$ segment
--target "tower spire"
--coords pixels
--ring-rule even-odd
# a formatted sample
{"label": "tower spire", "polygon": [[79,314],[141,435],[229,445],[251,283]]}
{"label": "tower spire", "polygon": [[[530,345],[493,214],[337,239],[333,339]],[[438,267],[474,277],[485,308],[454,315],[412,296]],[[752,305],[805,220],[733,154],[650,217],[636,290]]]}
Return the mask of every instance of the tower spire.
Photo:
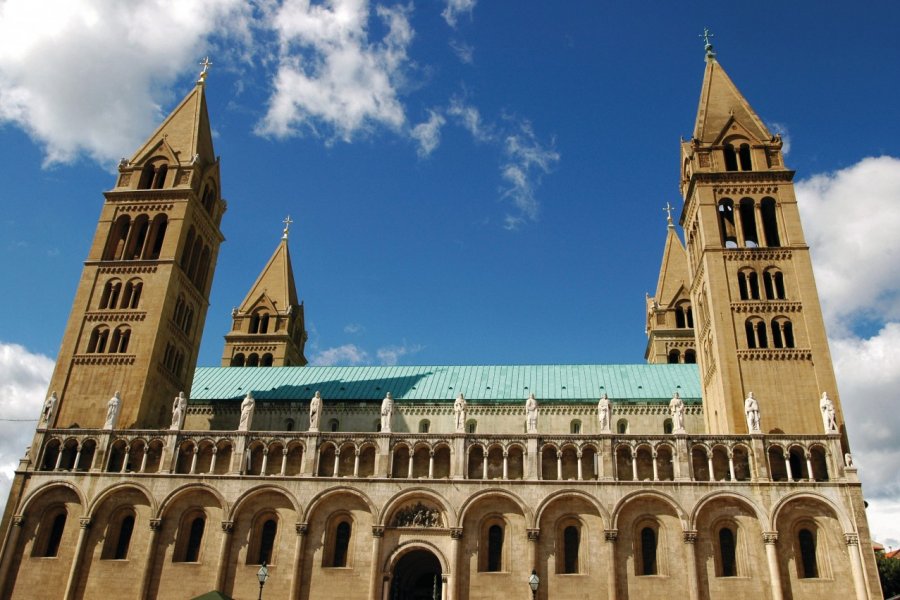
{"label": "tower spire", "polygon": [[205,84],[206,79],[209,69],[213,64],[207,55],[199,64],[203,67],[199,75],[197,82],[198,85],[202,85]]}
{"label": "tower spire", "polygon": [[716,56],[711,39],[715,35],[706,27],[704,27],[703,34],[699,35],[704,41],[705,57],[707,61],[714,61]]}

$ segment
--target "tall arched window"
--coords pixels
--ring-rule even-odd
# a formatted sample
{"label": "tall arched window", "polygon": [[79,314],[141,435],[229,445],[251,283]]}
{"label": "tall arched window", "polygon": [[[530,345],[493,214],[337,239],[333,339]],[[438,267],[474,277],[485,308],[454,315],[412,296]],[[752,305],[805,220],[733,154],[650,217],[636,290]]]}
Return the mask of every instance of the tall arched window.
{"label": "tall arched window", "polygon": [[41,531],[38,534],[38,540],[35,546],[35,551],[33,555],[39,557],[57,557],[65,527],[67,516],[65,509],[59,509],[46,516],[41,524],[41,528],[47,527],[47,532]]}
{"label": "tall arched window", "polygon": [[777,219],[776,203],[773,198],[768,197],[761,200],[761,215],[766,243],[767,247],[780,247],[780,242]]}
{"label": "tall arched window", "polygon": [[129,215],[121,215],[116,220],[111,230],[103,256],[103,260],[121,260],[125,246],[125,242],[128,236],[131,225],[131,219]]}
{"label": "tall arched window", "polygon": [[146,163],[142,169],[138,185],[138,189],[150,189],[152,186],[155,173],[155,169],[153,163]]}
{"label": "tall arched window", "polygon": [[112,279],[107,281],[101,294],[101,298],[98,308],[101,309],[116,308],[118,301],[122,284],[120,280],[116,279]]}
{"label": "tall arched window", "polygon": [[732,577],[737,575],[736,562],[736,539],[735,532],[731,529],[727,527],[722,527],[719,532],[719,542],[720,576],[725,577]]}
{"label": "tall arched window", "polygon": [[571,525],[565,528],[563,533],[564,559],[563,572],[567,574],[579,573],[579,557],[580,535],[578,527]]}
{"label": "tall arched window", "polygon": [[201,546],[205,528],[205,517],[201,516],[196,516],[191,519],[187,530],[182,532],[188,536],[181,556],[181,560],[175,562],[199,562]]}
{"label": "tall arched window", "polygon": [[744,246],[750,248],[760,247],[756,224],[755,210],[754,201],[750,198],[742,198],[739,206],[740,214],[740,220],[744,242]]}
{"label": "tall arched window", "polygon": [[203,194],[202,199],[202,204],[205,210],[212,216],[215,204],[216,194],[216,190],[215,186],[211,183],[209,183],[206,188]]}
{"label": "tall arched window", "polygon": [[692,349],[687,349],[684,353],[684,364],[696,364],[696,351]]}
{"label": "tall arched window", "polygon": [[132,279],[125,283],[120,308],[125,309],[137,309],[141,298],[143,284],[140,279]]}
{"label": "tall arched window", "polygon": [[98,325],[92,330],[87,347],[87,353],[102,353],[106,351],[107,344],[109,336],[109,327],[105,325]]}
{"label": "tall arched window", "polygon": [[154,218],[151,226],[147,244],[144,250],[143,258],[147,260],[154,260],[159,258],[164,240],[168,222],[166,214],[157,214]]}
{"label": "tall arched window", "polygon": [[268,519],[263,524],[259,534],[259,547],[256,564],[272,564],[272,556],[277,530],[277,523],[275,519]]}
{"label": "tall arched window", "polygon": [[727,248],[738,248],[735,224],[734,204],[731,199],[726,198],[719,201],[718,207],[720,227],[723,245]]}
{"label": "tall arched window", "polygon": [[765,271],[763,276],[765,293],[768,300],[778,300],[785,299],[785,293],[783,273],[779,270],[774,268],[770,268]]}
{"label": "tall arched window", "polygon": [[149,227],[149,217],[146,215],[139,215],[135,219],[130,231],[123,260],[136,260],[141,258]]}
{"label": "tall arched window", "polygon": [[816,537],[813,531],[807,528],[799,529],[798,536],[798,543],[801,556],[799,562],[800,572],[799,574],[800,578],[818,578],[817,551]]}
{"label": "tall arched window", "polygon": [[642,527],[640,534],[640,553],[641,561],[639,575],[654,575],[658,574],[657,559],[657,533],[653,527]]}
{"label": "tall arched window", "polygon": [[729,143],[724,145],[723,151],[726,171],[737,171],[738,169],[737,153],[733,145]]}
{"label": "tall arched window", "polygon": [[153,185],[153,189],[161,189],[164,187],[167,174],[168,168],[167,164],[163,163],[158,166],[154,175]]}
{"label": "tall arched window", "polygon": [[341,521],[335,529],[332,567],[347,567],[347,562],[348,552],[352,529],[349,521]]}
{"label": "tall arched window", "polygon": [[783,317],[780,317],[773,320],[772,325],[772,340],[774,348],[795,348],[794,339],[791,320]]}
{"label": "tall arched window", "polygon": [[195,236],[195,230],[193,226],[191,226],[188,231],[181,255],[180,264],[184,272],[187,273],[189,266],[190,259],[194,244]]}
{"label": "tall arched window", "polygon": [[751,150],[749,144],[744,143],[740,145],[738,152],[738,156],[740,164],[740,171],[748,171],[752,170],[751,155]]}
{"label": "tall arched window", "polygon": [[495,524],[490,526],[488,530],[488,543],[487,572],[500,572],[502,569],[502,558],[504,538],[503,528],[499,525]]}
{"label": "tall arched window", "polygon": [[135,518],[134,514],[129,508],[118,512],[111,517],[107,530],[103,548],[101,554],[101,559],[110,560],[122,560],[127,559],[127,557],[134,528]]}

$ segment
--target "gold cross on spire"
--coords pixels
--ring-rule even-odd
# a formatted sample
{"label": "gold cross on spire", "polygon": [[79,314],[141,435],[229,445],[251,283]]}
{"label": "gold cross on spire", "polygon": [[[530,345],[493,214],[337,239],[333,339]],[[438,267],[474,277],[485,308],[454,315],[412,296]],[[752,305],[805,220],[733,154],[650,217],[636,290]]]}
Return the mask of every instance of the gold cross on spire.
{"label": "gold cross on spire", "polygon": [[699,35],[704,41],[704,43],[706,54],[706,58],[714,58],[715,54],[711,40],[714,36],[707,27],[704,27],[703,34]]}
{"label": "gold cross on spire", "polygon": [[672,212],[673,208],[669,202],[667,202],[665,208],[663,209],[667,214],[667,223],[669,227],[674,227],[672,216]]}
{"label": "gold cross on spire", "polygon": [[289,215],[282,221],[285,225],[283,231],[282,240],[288,240],[289,229],[290,225],[294,222]]}
{"label": "gold cross on spire", "polygon": [[203,84],[205,82],[209,68],[209,67],[213,65],[208,56],[199,63],[202,67],[197,83]]}

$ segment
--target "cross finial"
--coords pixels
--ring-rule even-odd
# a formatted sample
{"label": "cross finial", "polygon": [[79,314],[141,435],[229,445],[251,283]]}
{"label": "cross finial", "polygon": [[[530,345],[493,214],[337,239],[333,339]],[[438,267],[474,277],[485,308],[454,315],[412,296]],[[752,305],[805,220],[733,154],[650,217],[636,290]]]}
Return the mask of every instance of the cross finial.
{"label": "cross finial", "polygon": [[282,221],[285,225],[283,231],[282,240],[288,240],[289,229],[290,225],[294,222],[289,215]]}
{"label": "cross finial", "polygon": [[208,56],[199,63],[202,67],[197,83],[201,84],[205,83],[209,67],[213,65]]}
{"label": "cross finial", "polygon": [[672,212],[673,208],[669,202],[667,201],[666,206],[663,210],[667,212],[667,221],[668,227],[674,227],[672,216]]}
{"label": "cross finial", "polygon": [[707,27],[704,27],[703,34],[697,36],[703,38],[705,47],[706,54],[706,58],[709,59],[715,58],[715,54],[711,40],[714,36]]}

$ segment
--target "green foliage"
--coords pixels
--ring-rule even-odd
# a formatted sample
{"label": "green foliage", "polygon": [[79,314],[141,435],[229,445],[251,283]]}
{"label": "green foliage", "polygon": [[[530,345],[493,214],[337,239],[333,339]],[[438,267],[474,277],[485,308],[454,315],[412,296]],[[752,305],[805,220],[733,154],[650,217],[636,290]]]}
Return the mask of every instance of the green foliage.
{"label": "green foliage", "polygon": [[890,598],[896,595],[900,594],[900,559],[885,557],[884,553],[880,552],[876,554],[876,561],[883,594],[885,598]]}

